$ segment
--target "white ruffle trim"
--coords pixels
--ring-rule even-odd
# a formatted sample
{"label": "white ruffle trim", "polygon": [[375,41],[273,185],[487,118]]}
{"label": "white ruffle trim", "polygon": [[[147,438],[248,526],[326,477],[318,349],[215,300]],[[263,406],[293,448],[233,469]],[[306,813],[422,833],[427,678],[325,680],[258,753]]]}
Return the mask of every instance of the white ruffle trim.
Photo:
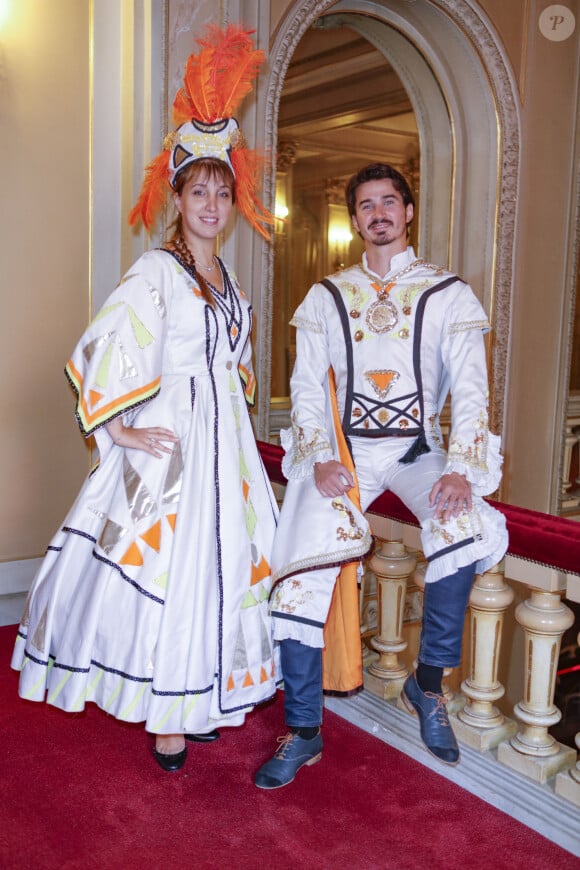
{"label": "white ruffle trim", "polygon": [[484,496],[495,492],[500,483],[503,458],[500,452],[501,438],[490,432],[488,435],[488,439],[485,463],[475,465],[468,461],[462,461],[457,455],[448,460],[443,473],[447,474],[455,472],[464,475],[472,487],[473,495]]}
{"label": "white ruffle trim", "polygon": [[324,629],[293,620],[277,619],[274,613],[272,619],[274,640],[279,642],[288,639],[293,639],[307,646],[318,648],[324,648]]}
{"label": "white ruffle trim", "polygon": [[285,453],[281,463],[282,471],[287,480],[303,480],[312,476],[315,462],[324,462],[334,459],[334,453],[328,440],[314,440],[307,455],[299,460],[296,459],[294,432],[293,428],[280,430],[280,440]]}
{"label": "white ruffle trim", "polygon": [[484,533],[482,539],[452,551],[428,563],[425,582],[433,582],[453,574],[462,567],[476,563],[476,573],[480,575],[500,562],[504,556],[508,545],[508,535],[504,515],[484,502],[478,505],[478,509]]}

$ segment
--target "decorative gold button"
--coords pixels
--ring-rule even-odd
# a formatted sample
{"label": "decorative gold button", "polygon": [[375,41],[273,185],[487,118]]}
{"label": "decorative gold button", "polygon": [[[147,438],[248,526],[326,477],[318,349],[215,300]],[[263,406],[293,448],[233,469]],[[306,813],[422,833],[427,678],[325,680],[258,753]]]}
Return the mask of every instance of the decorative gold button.
{"label": "decorative gold button", "polygon": [[350,312],[350,317],[355,319],[360,317],[360,311],[359,311],[356,309],[352,309]]}
{"label": "decorative gold button", "polygon": [[362,412],[360,408],[356,407],[352,412],[352,416],[356,418],[358,418],[362,416]]}
{"label": "decorative gold button", "polygon": [[398,333],[400,338],[405,339],[409,337],[409,330],[405,328],[403,328]]}
{"label": "decorative gold button", "polygon": [[364,338],[364,334],[362,330],[357,330],[354,335],[354,340],[358,342],[362,340]]}
{"label": "decorative gold button", "polygon": [[378,416],[379,420],[382,424],[384,424],[389,420],[389,416],[388,412],[384,409],[383,409],[379,412]]}
{"label": "decorative gold button", "polygon": [[402,310],[403,310],[403,313],[407,316],[411,314],[411,307],[409,306],[404,306]]}

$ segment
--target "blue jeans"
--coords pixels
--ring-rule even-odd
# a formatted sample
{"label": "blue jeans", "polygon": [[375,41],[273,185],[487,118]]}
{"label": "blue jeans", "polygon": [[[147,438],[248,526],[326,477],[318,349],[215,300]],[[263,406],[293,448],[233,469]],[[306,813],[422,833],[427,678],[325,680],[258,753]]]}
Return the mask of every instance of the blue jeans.
{"label": "blue jeans", "polygon": [[322,688],[322,649],[317,647],[309,647],[293,639],[285,639],[280,642],[281,662],[285,693],[285,721],[289,727],[316,727],[322,724],[323,695]]}
{"label": "blue jeans", "polygon": [[424,664],[441,667],[455,667],[460,664],[464,619],[475,574],[475,564],[461,568],[455,573],[439,580],[425,585],[423,620],[418,660]]}
{"label": "blue jeans", "polygon": [[[425,664],[441,667],[456,667],[460,662],[464,620],[470,593],[475,574],[475,564],[459,569],[455,574],[425,585],[423,622],[418,660]],[[322,724],[323,697],[322,686],[322,649],[305,645],[294,639],[280,640],[281,662],[285,691],[284,707],[286,724],[291,727],[316,727]]]}

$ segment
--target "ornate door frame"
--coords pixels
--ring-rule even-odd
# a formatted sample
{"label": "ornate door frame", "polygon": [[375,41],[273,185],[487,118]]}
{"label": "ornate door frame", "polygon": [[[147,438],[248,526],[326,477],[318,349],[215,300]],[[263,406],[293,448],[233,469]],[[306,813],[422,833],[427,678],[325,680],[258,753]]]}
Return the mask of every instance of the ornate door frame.
{"label": "ornate door frame", "polygon": [[[297,0],[288,10],[278,28],[269,53],[269,75],[263,86],[264,147],[274,155],[276,150],[278,108],[287,67],[304,32],[324,14],[342,14],[379,48],[396,52],[388,55],[416,105],[423,146],[431,141],[440,117],[428,102],[421,103],[421,88],[416,87],[419,58],[430,72],[431,86],[438,85],[449,115],[451,140],[444,162],[451,156],[453,165],[449,181],[449,197],[443,201],[444,220],[448,222],[448,260],[471,281],[471,273],[482,280],[481,296],[494,324],[494,337],[490,354],[493,387],[490,406],[493,429],[502,432],[507,399],[509,331],[520,157],[519,99],[516,84],[502,46],[479,6],[469,0],[383,0],[377,3],[360,0]],[[269,429],[273,256],[272,247],[262,247],[260,292],[254,302],[259,304],[260,327],[257,345],[260,351],[256,366],[260,390],[257,425],[260,437],[267,438]],[[434,229],[440,215],[435,213],[445,172],[435,172],[439,159],[422,146],[422,165],[421,238],[440,260],[441,241]],[[479,154],[472,154],[474,142],[488,144],[484,180],[488,195],[484,244],[473,245],[482,223],[472,236],[464,230],[475,215],[474,207],[483,189],[477,178]],[[275,189],[274,171],[265,180],[265,199],[273,205]],[[469,126],[475,117],[478,123],[476,139],[470,134]],[[468,252],[484,249],[485,262]],[[490,190],[490,172],[495,176]],[[389,47],[385,41],[391,28]]]}

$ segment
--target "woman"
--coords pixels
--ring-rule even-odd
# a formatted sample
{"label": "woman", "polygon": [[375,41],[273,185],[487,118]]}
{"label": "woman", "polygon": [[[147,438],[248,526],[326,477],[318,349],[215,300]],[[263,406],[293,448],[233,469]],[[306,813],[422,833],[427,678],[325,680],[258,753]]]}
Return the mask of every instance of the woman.
{"label": "woman", "polygon": [[233,274],[214,253],[217,238],[226,227],[238,189],[230,157],[232,141],[213,140],[207,131],[185,159],[180,137],[191,144],[192,121],[178,129],[168,149],[163,152],[177,212],[173,235],[164,248],[146,253],[133,265],[85,333],[66,368],[78,397],[77,417],[84,435],[95,435],[101,458],[51,545],[28,598],[11,664],[20,671],[20,696],[77,712],[90,700],[121,720],[144,723],[156,737],[154,756],[164,770],[179,770],[186,758],[185,739],[216,739],[219,725],[240,725],[249,710],[275,693],[277,675],[267,609],[271,581],[269,560],[278,509],[257,450],[246,402],[252,402],[255,387],[250,349],[251,309]]}

